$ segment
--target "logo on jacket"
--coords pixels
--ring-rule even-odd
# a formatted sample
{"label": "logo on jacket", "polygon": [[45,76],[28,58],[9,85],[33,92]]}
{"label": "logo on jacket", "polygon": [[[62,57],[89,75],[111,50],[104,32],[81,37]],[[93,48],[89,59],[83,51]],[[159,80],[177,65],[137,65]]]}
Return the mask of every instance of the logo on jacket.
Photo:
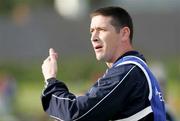
{"label": "logo on jacket", "polygon": [[161,92],[156,89],[158,88],[155,88],[155,95],[158,96],[159,96],[159,100],[162,101],[164,101],[164,99]]}

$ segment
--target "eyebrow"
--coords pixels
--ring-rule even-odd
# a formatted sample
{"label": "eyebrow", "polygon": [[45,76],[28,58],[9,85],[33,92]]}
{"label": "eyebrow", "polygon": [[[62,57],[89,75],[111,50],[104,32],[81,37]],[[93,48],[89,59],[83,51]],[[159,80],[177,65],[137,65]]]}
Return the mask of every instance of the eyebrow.
{"label": "eyebrow", "polygon": [[95,29],[99,29],[100,30],[108,28],[106,27],[93,27],[95,28],[90,28],[90,32]]}

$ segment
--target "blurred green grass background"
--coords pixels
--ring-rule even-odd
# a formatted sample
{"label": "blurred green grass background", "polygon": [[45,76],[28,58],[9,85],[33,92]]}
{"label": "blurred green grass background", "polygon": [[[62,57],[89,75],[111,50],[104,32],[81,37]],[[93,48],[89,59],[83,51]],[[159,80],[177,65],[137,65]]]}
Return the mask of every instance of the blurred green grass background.
{"label": "blurred green grass background", "polygon": [[[14,76],[17,82],[17,88],[15,97],[13,102],[13,109],[14,113],[13,114],[17,117],[18,121],[46,121],[51,120],[47,116],[42,109],[40,97],[42,91],[44,87],[44,80],[41,71],[41,62],[30,62],[26,63],[12,62],[1,62],[0,68],[1,68],[0,73],[8,73]],[[78,95],[82,94],[89,89],[92,84],[103,74],[106,68],[105,64],[90,58],[82,57],[81,59],[77,58],[65,59],[57,63],[59,68],[58,73],[58,79],[62,80],[66,83],[70,90],[72,92]],[[173,60],[169,60],[164,62],[165,67],[168,74],[167,77],[168,77],[167,94],[167,101],[171,110],[172,110],[176,117],[178,118],[180,111],[180,98],[179,94],[180,90],[179,86],[180,84],[180,64],[177,58]]]}

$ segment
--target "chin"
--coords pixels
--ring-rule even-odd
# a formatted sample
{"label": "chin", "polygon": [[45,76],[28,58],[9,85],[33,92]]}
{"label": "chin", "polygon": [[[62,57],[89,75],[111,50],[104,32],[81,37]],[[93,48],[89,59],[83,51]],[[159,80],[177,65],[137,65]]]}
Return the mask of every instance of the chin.
{"label": "chin", "polygon": [[98,61],[101,60],[100,58],[96,56],[96,58]]}
{"label": "chin", "polygon": [[101,57],[100,57],[96,55],[96,58],[98,61],[101,60]]}
{"label": "chin", "polygon": [[96,56],[96,59],[99,61],[105,61],[105,60],[104,56]]}

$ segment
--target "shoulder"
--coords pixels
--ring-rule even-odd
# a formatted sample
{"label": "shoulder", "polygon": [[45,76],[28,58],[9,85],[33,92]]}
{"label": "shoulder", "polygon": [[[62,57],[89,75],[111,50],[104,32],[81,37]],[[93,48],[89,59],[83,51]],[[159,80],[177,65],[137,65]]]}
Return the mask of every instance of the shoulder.
{"label": "shoulder", "polygon": [[141,68],[140,69],[137,65],[133,64],[124,64],[126,65],[122,65],[115,67],[111,67],[113,68],[108,69],[107,74],[106,72],[105,77],[116,77],[123,78],[127,77],[126,78],[131,80],[138,81],[143,82],[141,81],[146,81],[146,78]]}
{"label": "shoulder", "polygon": [[121,75],[127,74],[128,72],[133,70],[135,67],[135,65],[133,64],[125,64],[127,65],[122,65],[114,67],[111,68],[107,70],[107,76]]}

